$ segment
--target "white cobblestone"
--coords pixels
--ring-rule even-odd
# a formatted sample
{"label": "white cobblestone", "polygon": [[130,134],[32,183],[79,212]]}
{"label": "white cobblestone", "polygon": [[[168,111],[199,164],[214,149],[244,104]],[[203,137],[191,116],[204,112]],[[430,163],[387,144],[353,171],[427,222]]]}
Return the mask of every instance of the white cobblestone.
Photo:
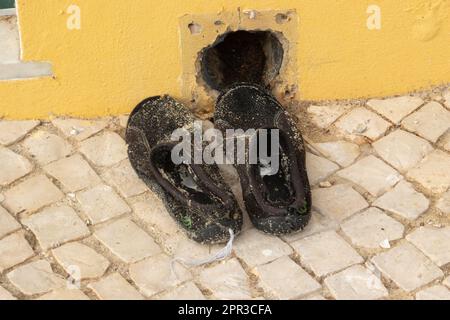
{"label": "white cobblestone", "polygon": [[318,106],[315,105],[308,107],[308,112],[311,116],[313,121],[318,127],[326,129],[333,123],[343,114],[348,110],[348,107],[335,105],[331,106]]}
{"label": "white cobblestone", "polygon": [[405,117],[414,111],[419,107],[425,103],[421,98],[412,96],[404,96],[381,100],[377,99],[368,100],[367,105],[380,114],[387,118],[394,123],[397,124]]}
{"label": "white cobblestone", "polygon": [[419,291],[416,295],[416,300],[450,300],[450,290],[443,286],[435,286]]}
{"label": "white cobblestone", "polygon": [[380,271],[387,277],[393,281],[402,289],[407,292],[415,290],[422,286],[426,285],[434,280],[443,276],[443,272],[430,260],[417,249],[409,243],[403,243],[391,249],[372,258],[373,262]]}
{"label": "white cobblestone", "polygon": [[379,278],[377,277],[370,271],[360,265],[356,265],[334,275],[328,277],[323,281],[328,288],[335,299],[340,300],[371,300],[384,298],[388,296],[388,292]]}
{"label": "white cobblestone", "polygon": [[51,133],[43,131],[39,131],[34,133],[28,138],[23,142],[24,146],[27,151],[39,164],[44,165],[67,156],[72,153],[72,146],[60,137]]}
{"label": "white cobblestone", "polygon": [[319,277],[325,276],[333,272],[339,271],[354,264],[362,263],[363,259],[352,247],[333,231],[328,231],[311,236],[292,243],[292,245],[296,251],[300,256],[302,263],[314,272]]}
{"label": "white cobblestone", "polygon": [[428,155],[425,159],[414,168],[408,172],[407,176],[420,184],[429,191],[437,194],[442,193],[448,190],[450,186],[450,156],[444,152],[439,150],[436,150]]}
{"label": "white cobblestone", "polygon": [[15,153],[10,150],[6,148],[0,147],[0,162],[2,166],[0,173],[0,186],[5,186],[15,181],[31,172],[33,167],[31,163],[27,159],[20,155]]}
{"label": "white cobblestone", "polygon": [[101,182],[100,178],[84,159],[78,154],[71,157],[60,160],[43,167],[45,171],[60,182],[68,192],[76,192],[91,186],[97,185]]}
{"label": "white cobblestone", "polygon": [[345,141],[335,141],[337,142],[315,143],[314,146],[320,153],[332,161],[338,164],[343,167],[346,167],[350,165],[357,159],[360,154],[360,147],[356,144]]}
{"label": "white cobblestone", "polygon": [[402,123],[403,127],[409,131],[414,132],[426,139],[434,143],[450,128],[450,112],[438,103],[436,102],[430,102],[422,108],[405,119]]}
{"label": "white cobblestone", "polygon": [[379,196],[385,192],[391,187],[401,180],[401,175],[395,170],[376,157],[371,155],[360,160],[353,165],[347,168],[337,172],[337,175],[354,183],[368,191],[368,192],[374,196]]}
{"label": "white cobblestone", "polygon": [[157,254],[161,252],[160,248],[151,237],[130,220],[128,219],[122,219],[112,223],[107,226],[95,231],[94,236],[113,253],[126,263],[133,263],[146,258]]}
{"label": "white cobblestone", "polygon": [[339,170],[339,166],[332,162],[324,158],[315,155],[311,153],[307,152],[306,155],[306,166],[310,184],[315,186],[319,182],[325,179],[330,175],[338,170]]}
{"label": "white cobblestone", "polygon": [[442,196],[437,203],[437,208],[442,212],[447,215],[450,215],[450,190],[445,193]]}
{"label": "white cobblestone", "polygon": [[125,142],[119,135],[113,132],[106,132],[100,135],[90,138],[82,142],[79,150],[92,162],[97,166],[104,167],[108,167],[114,165],[123,160],[127,157],[127,150]]}
{"label": "white cobblestone", "polygon": [[31,258],[34,254],[33,250],[27,241],[24,237],[22,231],[3,238],[0,242],[0,273]]}
{"label": "white cobblestone", "polygon": [[0,285],[0,301],[15,300],[17,299],[12,295],[12,294],[2,287]]}
{"label": "white cobblestone", "polygon": [[10,145],[22,139],[28,133],[41,123],[38,121],[33,120],[27,121],[12,121],[0,120],[0,145]]}
{"label": "white cobblestone", "polygon": [[404,172],[412,168],[420,162],[426,155],[430,153],[433,149],[429,142],[410,133],[399,129],[374,143],[373,145],[375,149],[380,156],[382,158],[392,166],[398,170]]}
{"label": "white cobblestone", "polygon": [[412,243],[424,253],[435,263],[439,266],[443,266],[450,263],[450,227],[442,228],[438,229],[430,227],[421,227],[406,236],[406,239]]}
{"label": "white cobblestone", "polygon": [[55,119],[51,121],[66,137],[76,139],[74,140],[80,141],[84,140],[104,129],[107,125],[107,121],[103,120],[90,120],[68,119]]}
{"label": "white cobblestone", "polygon": [[11,233],[20,229],[21,227],[20,225],[6,210],[0,206],[0,239]]}
{"label": "white cobblestone", "polygon": [[38,298],[40,299],[37,300],[44,300],[55,301],[62,300],[60,301],[77,300],[90,300],[83,292],[77,289],[70,289],[65,288],[61,289],[57,289]]}
{"label": "white cobblestone", "polygon": [[290,243],[299,240],[317,233],[331,230],[335,231],[339,229],[339,223],[332,219],[317,212],[313,211],[309,222],[305,228],[301,232],[297,232],[287,235],[282,236],[283,240],[284,240]]}
{"label": "white cobblestone", "polygon": [[334,220],[342,221],[355,213],[368,207],[369,205],[365,199],[349,185],[337,185],[329,188],[316,189],[312,191],[312,203],[314,208],[322,214]]}
{"label": "white cobblestone", "polygon": [[383,213],[378,208],[371,208],[350,218],[341,225],[343,232],[350,238],[353,245],[370,249],[375,249],[380,248],[380,243],[384,240],[392,241],[400,239],[403,237],[404,229],[403,225],[397,221]]}
{"label": "white cobblestone", "polygon": [[351,112],[344,116],[335,123],[336,127],[342,131],[346,135],[351,139],[355,140],[358,137],[362,136],[367,138],[373,141],[378,139],[380,137],[387,131],[391,124],[386,121],[376,114],[364,108],[354,108]]}
{"label": "white cobblestone", "polygon": [[260,279],[259,283],[262,288],[272,296],[278,299],[287,300],[294,299],[298,299],[306,296],[321,289],[321,285],[315,280],[305,271],[288,257],[284,256],[270,263],[257,267],[254,272]]}
{"label": "white cobblestone", "polygon": [[65,206],[57,207],[48,208],[42,211],[22,220],[22,223],[28,227],[35,235],[39,242],[39,243],[43,250],[47,250],[55,247],[67,242],[79,239],[87,236],[91,233],[84,223],[78,216],[72,208]]}
{"label": "white cobblestone", "polygon": [[416,191],[412,185],[405,181],[401,181],[390,191],[386,193],[375,201],[373,205],[390,212],[397,214],[406,219],[411,220],[415,220],[429,208],[430,201],[422,194]]}
{"label": "white cobblestone", "polygon": [[129,283],[118,273],[114,273],[96,282],[88,284],[88,287],[93,290],[97,297],[101,300],[144,300],[143,296]]}
{"label": "white cobblestone", "polygon": [[118,189],[122,196],[127,198],[141,194],[148,190],[146,186],[138,177],[128,160],[125,160],[118,166],[110,169],[102,175],[106,182],[107,182]]}
{"label": "white cobblestone", "polygon": [[172,290],[159,296],[158,299],[163,300],[205,300],[205,298],[201,291],[198,288],[193,282],[187,282],[187,283],[180,286],[175,289]]}

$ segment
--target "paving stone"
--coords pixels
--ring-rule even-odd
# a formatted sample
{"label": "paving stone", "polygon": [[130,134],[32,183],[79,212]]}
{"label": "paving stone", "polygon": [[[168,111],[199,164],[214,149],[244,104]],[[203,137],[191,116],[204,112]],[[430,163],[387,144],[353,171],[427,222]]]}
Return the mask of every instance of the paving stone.
{"label": "paving stone", "polygon": [[0,162],[2,166],[0,173],[0,186],[6,186],[11,183],[24,176],[31,172],[33,168],[32,164],[25,158],[21,155],[17,154],[6,148],[0,147]]}
{"label": "paving stone", "polygon": [[10,145],[22,139],[29,132],[41,123],[38,121],[33,120],[31,121],[12,121],[0,120],[0,145]]}
{"label": "paving stone", "polygon": [[450,189],[448,192],[444,193],[437,203],[437,208],[442,212],[447,215],[450,215]]}
{"label": "paving stone", "polygon": [[86,139],[104,129],[108,124],[106,120],[89,120],[67,119],[55,119],[51,121],[65,136],[69,138],[73,138],[78,141],[81,141]]}
{"label": "paving stone", "polygon": [[376,114],[364,108],[354,108],[351,112],[344,116],[335,123],[336,127],[341,130],[344,134],[348,135],[350,139],[355,139],[359,136],[363,136],[368,138],[373,141],[376,140],[384,134],[388,129],[392,125],[386,121]]}
{"label": "paving stone", "polygon": [[165,238],[170,237],[177,233],[180,229],[176,222],[170,215],[165,206],[162,202],[157,196],[152,193],[149,193],[149,199],[142,201],[133,204],[133,210],[139,219],[158,233],[163,233]]}
{"label": "paving stone", "polygon": [[40,297],[38,300],[51,300],[56,301],[60,300],[64,301],[69,300],[76,300],[74,301],[83,300],[90,300],[83,292],[77,289],[69,289],[66,288],[62,289],[58,289],[56,290],[46,294]]}
{"label": "paving stone", "polygon": [[334,220],[342,221],[355,213],[368,207],[369,205],[365,199],[349,185],[338,185],[331,187],[312,190],[312,198],[313,208],[322,214]]}
{"label": "paving stone", "polygon": [[444,97],[446,107],[449,108],[450,108],[450,89],[447,89],[443,94],[443,99]]}
{"label": "paving stone", "polygon": [[433,147],[425,140],[405,131],[399,129],[374,143],[373,146],[381,158],[382,158],[392,166],[398,170],[404,172],[414,167],[428,154],[433,151]]}
{"label": "paving stone", "polygon": [[447,151],[449,151],[450,153],[450,131],[448,131],[440,140],[439,145]]}
{"label": "paving stone", "polygon": [[427,157],[414,168],[409,171],[407,175],[409,178],[419,183],[430,192],[439,194],[448,190],[450,186],[450,156],[444,152],[439,150],[436,150],[428,155]]}
{"label": "paving stone", "polygon": [[388,296],[388,292],[379,278],[377,277],[370,271],[360,265],[356,265],[334,275],[328,277],[323,281],[335,299],[340,300],[372,300],[384,298]]}
{"label": "paving stone", "polygon": [[0,239],[13,232],[20,229],[21,227],[19,223],[3,208],[0,205]]}
{"label": "paving stone", "polygon": [[92,289],[98,298],[102,300],[144,300],[143,296],[129,283],[120,275],[118,273],[114,273],[104,278],[99,281],[89,284],[88,288]]}
{"label": "paving stone", "polygon": [[106,132],[100,135],[90,138],[82,142],[79,150],[91,161],[97,166],[106,167],[114,165],[123,160],[127,158],[127,149],[125,141],[117,134],[113,132]]}
{"label": "paving stone", "polygon": [[450,300],[450,290],[443,286],[438,285],[419,291],[416,295],[416,300]]}
{"label": "paving stone", "polygon": [[128,219],[122,219],[112,223],[107,226],[95,231],[94,236],[114,254],[120,258],[123,261],[127,263],[133,263],[143,259],[157,254],[161,252],[160,248],[151,237],[130,220]]}
{"label": "paving stone", "polygon": [[84,159],[79,154],[54,162],[44,167],[45,171],[60,182],[68,192],[76,192],[91,186],[97,185],[101,182],[100,178]]}
{"label": "paving stone", "polygon": [[192,276],[188,270],[178,262],[173,262],[173,268],[174,272],[172,272],[172,259],[168,256],[164,254],[160,254],[131,265],[129,269],[130,277],[144,295],[149,297],[162,292],[176,287],[180,284],[186,281],[191,280]]}
{"label": "paving stone", "polygon": [[128,127],[127,126],[128,121],[129,119],[129,115],[122,115],[118,117],[119,121],[119,125],[124,128]]}
{"label": "paving stone", "polygon": [[417,289],[443,276],[442,271],[430,260],[422,253],[412,245],[408,243],[403,243],[391,249],[372,258],[372,261],[379,270],[387,277],[397,284],[404,291],[409,292]]}
{"label": "paving stone", "polygon": [[444,278],[443,284],[448,287],[450,288],[450,276],[448,277],[445,279]]}
{"label": "paving stone", "polygon": [[69,243],[64,245],[59,248],[52,250],[52,253],[58,263],[63,267],[66,272],[70,274],[72,265],[78,267],[80,271],[80,280],[98,278],[104,275],[110,264],[108,260],[91,248],[81,243],[73,242],[75,243]]}
{"label": "paving stone", "polygon": [[328,300],[326,299],[321,295],[319,294],[313,294],[315,295],[312,295],[302,299],[300,300],[306,300],[317,301]]}
{"label": "paving stone", "polygon": [[405,119],[402,123],[403,127],[409,131],[413,132],[430,141],[435,142],[450,128],[450,112],[437,102],[430,102],[422,108]]}
{"label": "paving stone", "polygon": [[115,193],[111,187],[105,185],[101,185],[76,194],[77,198],[81,205],[82,209],[94,224],[100,223],[129,212],[131,211],[127,204]]}
{"label": "paving stone", "polygon": [[382,211],[376,208],[369,208],[369,209],[350,218],[341,225],[342,230],[350,239],[353,245],[370,249],[376,249],[380,248],[380,243],[384,240],[392,241],[400,239],[403,237],[404,229],[403,225],[397,221],[383,213]]}
{"label": "paving stone", "polygon": [[311,185],[314,185],[321,181],[325,179],[330,175],[339,170],[339,166],[332,162],[324,158],[315,155],[311,153],[307,152],[306,155],[306,163],[307,171],[309,179]]}
{"label": "paving stone", "polygon": [[368,100],[367,105],[377,112],[393,122],[393,123],[398,124],[405,117],[414,111],[419,107],[425,103],[420,97],[407,96],[404,96],[381,100],[377,99]]}
{"label": "paving stone", "polygon": [[118,167],[112,168],[105,172],[102,176],[104,180],[118,189],[122,196],[127,198],[141,194],[148,190],[147,186],[141,181],[135,172],[128,160],[124,160]]}
{"label": "paving stone", "polygon": [[29,213],[36,211],[43,207],[51,204],[63,198],[64,194],[44,175],[40,175],[28,179],[4,193],[5,199],[3,205],[12,213],[17,214],[22,212]]}
{"label": "paving stone", "polygon": [[353,165],[347,168],[337,172],[337,175],[354,183],[368,191],[368,192],[374,196],[379,196],[385,192],[391,187],[393,186],[402,179],[401,175],[395,170],[376,157],[371,155],[360,160]]}
{"label": "paving stone", "polygon": [[34,254],[33,250],[28,243],[21,232],[19,232],[3,238],[0,242],[0,273],[4,272],[3,271],[23,262],[32,257]]}
{"label": "paving stone", "polygon": [[60,207],[51,207],[22,220],[22,223],[28,227],[35,235],[42,249],[47,250],[55,247],[67,242],[85,237],[90,235],[90,231],[73,209],[67,206],[62,206]]}
{"label": "paving stone", "polygon": [[34,133],[28,138],[24,141],[23,145],[27,151],[39,164],[44,165],[52,162],[67,156],[72,153],[72,146],[60,137],[51,133],[44,131],[39,131]]}
{"label": "paving stone", "polygon": [[311,219],[305,228],[301,231],[297,232],[287,235],[282,236],[282,239],[290,243],[299,240],[317,233],[323,232],[324,231],[335,230],[335,231],[339,229],[339,223],[336,221],[315,211],[312,211]]}
{"label": "paving stone", "polygon": [[414,220],[428,210],[430,202],[424,195],[416,191],[410,183],[403,180],[398,183],[392,190],[386,193],[375,201],[373,205],[387,211],[397,214],[406,219],[410,220]]}
{"label": "paving stone", "polygon": [[418,248],[436,264],[439,266],[443,266],[450,262],[450,227],[447,227],[438,229],[430,227],[421,227],[413,232],[407,235],[406,239],[412,243]]}
{"label": "paving stone", "polygon": [[319,233],[292,243],[292,245],[296,251],[300,256],[302,263],[320,277],[324,276],[333,272],[339,271],[354,264],[362,263],[363,259],[352,247],[333,231],[326,231],[328,232]]}
{"label": "paving stone", "polygon": [[293,252],[289,245],[277,238],[270,235],[264,234],[255,229],[245,230],[242,234],[241,233],[234,244],[234,248],[236,255],[240,258],[250,267],[265,264],[283,256],[289,255]]}
{"label": "paving stone", "polygon": [[313,105],[308,108],[308,112],[311,116],[313,121],[318,127],[323,128],[327,128],[333,123],[342,115],[348,110],[348,107],[335,105],[333,106],[319,106]]}
{"label": "paving stone", "polygon": [[305,271],[288,257],[286,256],[278,259],[270,263],[257,267],[254,272],[260,279],[259,283],[262,288],[272,296],[278,299],[284,300],[299,299],[321,289],[321,285],[315,280]]}
{"label": "paving stone", "polygon": [[170,291],[158,297],[159,300],[205,300],[204,296],[201,292],[196,286],[193,282],[187,282],[186,284],[182,285],[177,288]]}
{"label": "paving stone", "polygon": [[248,300],[252,298],[251,295],[248,278],[244,270],[236,259],[231,259],[209,268],[205,268],[200,272],[199,281],[201,285],[211,291],[214,299],[227,300]]}
{"label": "paving stone", "polygon": [[49,263],[44,260],[38,260],[19,267],[7,274],[8,280],[24,294],[27,295],[43,294],[62,287],[66,284],[65,280],[61,278],[53,272]]}
{"label": "paving stone", "polygon": [[343,167],[346,167],[350,165],[357,159],[360,154],[360,147],[356,144],[345,141],[335,141],[337,142],[315,143],[314,146],[320,153],[329,159]]}
{"label": "paving stone", "polygon": [[0,286],[0,301],[12,300],[16,300],[16,298],[10,293],[7,290]]}

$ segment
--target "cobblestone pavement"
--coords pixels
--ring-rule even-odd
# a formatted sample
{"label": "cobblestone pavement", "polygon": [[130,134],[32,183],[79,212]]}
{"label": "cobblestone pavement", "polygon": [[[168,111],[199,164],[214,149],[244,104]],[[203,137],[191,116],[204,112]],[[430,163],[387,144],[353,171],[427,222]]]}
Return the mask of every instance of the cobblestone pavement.
{"label": "cobblestone pavement", "polygon": [[[171,219],[162,204],[134,174],[127,159],[126,146],[123,137],[127,116],[89,121],[57,118],[49,122],[27,121],[18,122],[0,121],[0,299],[323,299],[450,299],[450,89],[438,88],[431,91],[382,100],[333,102],[318,105],[303,102],[288,107],[296,114],[308,144],[307,163],[313,189],[314,212],[311,223],[303,232],[279,238],[259,233],[246,220],[243,232],[235,242],[233,254],[229,259],[206,266],[190,268],[176,262],[173,274],[169,265],[174,257],[189,259],[204,258],[218,250],[218,246],[201,246],[187,239]],[[240,193],[235,175],[227,174],[235,192]]]}

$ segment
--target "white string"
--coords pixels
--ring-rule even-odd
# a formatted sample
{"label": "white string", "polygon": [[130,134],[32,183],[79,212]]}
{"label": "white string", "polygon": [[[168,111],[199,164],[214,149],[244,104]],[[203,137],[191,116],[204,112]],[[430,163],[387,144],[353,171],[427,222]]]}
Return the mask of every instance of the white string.
{"label": "white string", "polygon": [[176,275],[174,265],[176,262],[180,262],[185,266],[193,267],[191,266],[200,266],[208,264],[213,262],[220,261],[225,259],[232,254],[233,242],[235,238],[235,235],[232,229],[229,228],[230,238],[226,246],[209,258],[193,260],[189,260],[182,258],[176,258],[172,259],[171,264],[171,272]]}

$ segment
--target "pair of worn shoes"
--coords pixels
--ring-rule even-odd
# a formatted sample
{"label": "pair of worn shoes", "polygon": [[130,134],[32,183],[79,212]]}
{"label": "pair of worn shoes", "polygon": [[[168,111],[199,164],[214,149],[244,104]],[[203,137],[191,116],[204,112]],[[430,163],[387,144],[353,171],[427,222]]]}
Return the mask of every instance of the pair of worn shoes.
{"label": "pair of worn shoes", "polygon": [[[225,243],[230,237],[230,228],[235,235],[240,232],[243,220],[242,213],[235,198],[223,178],[217,165],[173,160],[173,150],[180,142],[173,139],[173,133],[181,128],[193,136],[195,118],[188,108],[167,96],[145,99],[134,110],[130,116],[126,133],[130,161],[138,176],[162,199],[171,215],[186,232],[189,237],[200,243]],[[267,173],[258,155],[255,162],[248,161],[249,146],[245,145],[247,157],[242,161],[234,164],[240,179],[245,206],[252,222],[256,228],[264,232],[275,235],[287,234],[303,229],[310,220],[311,198],[310,188],[305,166],[305,152],[302,138],[294,123],[276,99],[259,86],[251,84],[237,84],[230,88],[219,97],[215,107],[214,121],[216,129],[223,133],[231,129],[241,129],[245,132],[254,129],[256,133],[265,130],[277,130],[279,139],[279,147],[273,150],[269,148],[269,153],[276,154],[279,166],[276,172]],[[262,146],[257,143],[257,151]]]}

